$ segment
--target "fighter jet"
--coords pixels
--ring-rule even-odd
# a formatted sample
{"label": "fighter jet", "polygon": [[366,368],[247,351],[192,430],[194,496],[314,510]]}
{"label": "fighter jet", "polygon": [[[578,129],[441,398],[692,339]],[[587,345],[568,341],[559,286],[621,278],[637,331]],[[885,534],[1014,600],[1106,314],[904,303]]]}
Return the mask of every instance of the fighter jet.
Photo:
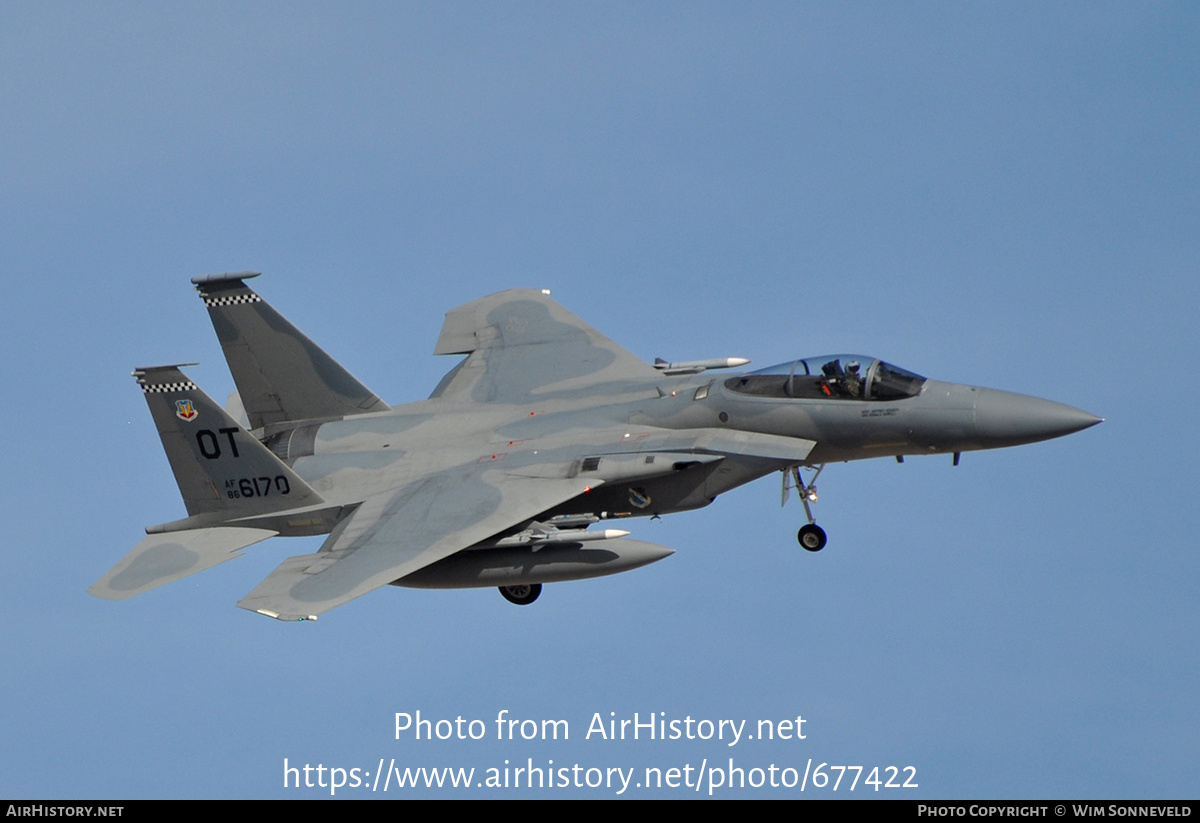
{"label": "fighter jet", "polygon": [[183,373],[183,364],[137,368],[133,373],[150,409],[189,516],[147,529],[147,537],[88,590],[101,598],[124,599],[239,556],[244,548],[274,536],[329,535],[317,552],[288,558],[237,605],[278,620],[305,621],[385,585],[432,588],[496,587],[513,604],[532,604],[546,583],[595,577],[637,568],[672,554],[672,549],[627,537],[629,531],[595,524],[702,508],[726,490],[780,472],[783,501],[796,488],[809,521],[797,533],[802,548],[819,552],[828,540],[812,515],[816,477],[829,462],[948,453],[1006,447],[1059,437],[1098,424],[1102,419],[1067,405],[1002,391],[935,381],[870,356],[841,354],[798,359],[755,371],[713,373],[748,365],[746,358],[646,363],[552,301],[548,291],[517,289],[481,298],[448,312],[433,354],[463,356],[425,400],[391,408],[245,284],[257,271],[200,276],[192,281],[207,308],[238,390],[223,409]]}

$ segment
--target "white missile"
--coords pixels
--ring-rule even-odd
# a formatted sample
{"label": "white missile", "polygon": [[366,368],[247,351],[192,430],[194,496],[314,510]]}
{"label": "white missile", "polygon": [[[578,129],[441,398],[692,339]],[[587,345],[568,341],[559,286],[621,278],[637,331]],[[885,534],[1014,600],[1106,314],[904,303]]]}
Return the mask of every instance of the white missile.
{"label": "white missile", "polygon": [[709,369],[722,369],[740,367],[750,363],[750,359],[739,357],[722,358],[690,361],[668,362],[660,358],[655,358],[654,367],[667,375],[678,375],[697,374]]}
{"label": "white missile", "polygon": [[512,546],[535,546],[566,543],[578,543],[621,538],[631,533],[627,530],[615,529],[607,529],[592,531],[585,529],[556,529],[551,531],[543,532],[528,530],[515,535],[511,535],[497,540],[491,545],[495,547]]}

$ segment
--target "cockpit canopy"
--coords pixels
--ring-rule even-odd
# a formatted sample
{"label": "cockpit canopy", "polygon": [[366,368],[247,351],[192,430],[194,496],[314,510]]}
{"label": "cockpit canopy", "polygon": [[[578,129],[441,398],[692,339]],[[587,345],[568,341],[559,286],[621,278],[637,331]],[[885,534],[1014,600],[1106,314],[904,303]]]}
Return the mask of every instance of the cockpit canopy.
{"label": "cockpit canopy", "polygon": [[918,395],[926,378],[872,357],[842,354],[817,357],[787,362],[728,379],[724,385],[730,390],[755,396],[878,401],[892,401]]}

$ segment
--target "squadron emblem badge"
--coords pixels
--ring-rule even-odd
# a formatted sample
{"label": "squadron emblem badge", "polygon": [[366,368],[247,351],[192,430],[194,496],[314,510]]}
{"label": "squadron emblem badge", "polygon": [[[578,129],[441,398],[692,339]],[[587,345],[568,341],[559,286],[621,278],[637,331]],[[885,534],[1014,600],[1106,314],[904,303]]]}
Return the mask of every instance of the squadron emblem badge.
{"label": "squadron emblem badge", "polygon": [[190,422],[196,419],[198,414],[194,407],[193,402],[189,399],[183,399],[175,401],[176,409],[176,416],[181,419]]}

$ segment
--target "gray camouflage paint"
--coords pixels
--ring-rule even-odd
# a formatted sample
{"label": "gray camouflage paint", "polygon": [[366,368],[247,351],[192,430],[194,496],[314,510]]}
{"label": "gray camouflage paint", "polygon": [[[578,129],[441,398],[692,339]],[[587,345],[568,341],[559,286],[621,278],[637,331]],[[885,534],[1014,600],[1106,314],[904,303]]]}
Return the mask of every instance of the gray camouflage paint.
{"label": "gray camouflage paint", "polygon": [[[241,548],[274,535],[329,534],[319,552],[287,559],[238,605],[278,619],[306,620],[386,584],[422,587],[512,586],[612,574],[669,556],[668,548],[626,538],[552,543],[559,531],[550,518],[567,517],[575,524],[701,508],[725,491],[776,471],[837,461],[994,448],[1056,437],[1099,423],[1099,418],[1065,405],[1005,392],[926,380],[914,396],[882,401],[751,395],[732,390],[709,372],[670,377],[624,350],[540,292],[516,289],[482,298],[449,311],[434,353],[465,355],[426,400],[390,408],[245,285],[254,272],[196,277],[252,427],[245,431],[172,365],[136,371],[191,516],[159,527],[89,591],[119,600],[237,556]],[[200,417],[187,421],[175,414],[178,400],[195,404]]]}

